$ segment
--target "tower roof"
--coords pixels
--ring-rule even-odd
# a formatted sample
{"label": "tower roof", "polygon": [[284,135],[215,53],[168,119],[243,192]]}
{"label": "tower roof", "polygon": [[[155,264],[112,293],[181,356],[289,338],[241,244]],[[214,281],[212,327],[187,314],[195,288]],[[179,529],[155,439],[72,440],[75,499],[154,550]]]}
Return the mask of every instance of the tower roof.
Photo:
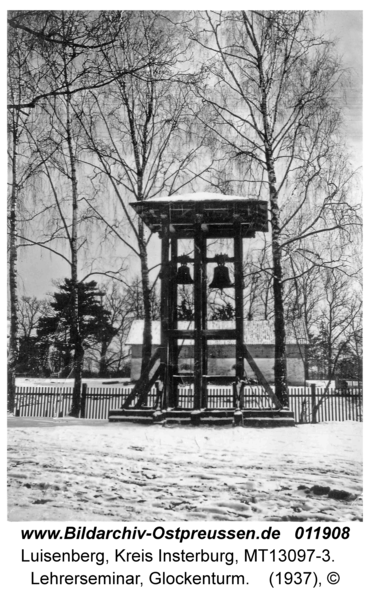
{"label": "tower roof", "polygon": [[181,238],[194,238],[194,223],[201,223],[206,237],[211,238],[233,237],[235,233],[235,226],[240,225],[241,237],[254,237],[256,231],[268,232],[268,213],[266,201],[244,198],[240,196],[206,192],[196,192],[198,193],[183,194],[154,198],[140,202],[130,203],[133,208],[152,232],[161,232],[162,223],[168,223],[170,228],[170,235]]}

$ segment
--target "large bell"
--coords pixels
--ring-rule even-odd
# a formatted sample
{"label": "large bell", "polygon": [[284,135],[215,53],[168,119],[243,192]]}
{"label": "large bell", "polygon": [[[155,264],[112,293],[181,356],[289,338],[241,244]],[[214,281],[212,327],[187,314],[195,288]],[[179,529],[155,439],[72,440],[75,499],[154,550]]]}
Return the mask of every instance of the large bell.
{"label": "large bell", "polygon": [[209,287],[218,289],[222,290],[225,288],[235,287],[230,280],[228,267],[221,265],[216,267],[215,266],[213,280]]}
{"label": "large bell", "polygon": [[227,257],[227,255],[220,254],[215,256],[215,259],[218,265],[214,270],[214,274],[213,279],[209,287],[222,290],[226,288],[234,287],[234,284],[230,280],[228,267],[225,266],[225,262]]}
{"label": "large bell", "polygon": [[194,282],[191,276],[189,267],[187,265],[184,265],[180,266],[177,272],[176,278],[176,282],[177,284],[182,285],[193,284]]}

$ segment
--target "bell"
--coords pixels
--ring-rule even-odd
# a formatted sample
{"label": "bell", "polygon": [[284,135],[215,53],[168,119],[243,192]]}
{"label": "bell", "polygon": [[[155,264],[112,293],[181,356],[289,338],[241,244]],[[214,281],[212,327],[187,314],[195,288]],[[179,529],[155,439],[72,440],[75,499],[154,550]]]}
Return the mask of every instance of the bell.
{"label": "bell", "polygon": [[214,269],[214,273],[213,280],[209,287],[212,288],[220,289],[221,291],[225,288],[235,287],[230,280],[228,267],[225,266],[226,259],[228,258],[226,254],[219,254],[215,256],[215,260],[219,265]]}
{"label": "bell", "polygon": [[191,261],[190,260],[187,255],[183,254],[179,259],[181,265],[178,270],[176,276],[175,282],[180,285],[182,285],[193,284],[194,282],[191,276],[189,267],[187,266],[187,262]]}
{"label": "bell", "polygon": [[193,284],[194,282],[191,276],[189,267],[187,265],[184,265],[180,266],[177,272],[176,278],[176,282],[177,284],[182,285]]}
{"label": "bell", "polygon": [[214,288],[222,290],[225,288],[235,287],[230,280],[228,267],[221,265],[216,267],[215,266],[213,280],[209,286],[210,288]]}

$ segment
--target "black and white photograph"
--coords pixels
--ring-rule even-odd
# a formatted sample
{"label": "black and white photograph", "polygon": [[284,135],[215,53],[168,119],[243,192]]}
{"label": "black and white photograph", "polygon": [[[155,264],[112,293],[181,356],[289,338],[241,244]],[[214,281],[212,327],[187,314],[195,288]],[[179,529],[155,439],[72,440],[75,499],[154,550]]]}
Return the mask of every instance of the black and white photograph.
{"label": "black and white photograph", "polygon": [[138,9],[123,5],[123,9],[59,10],[8,10],[7,15],[7,147],[8,151],[7,376],[7,518],[9,522],[240,522],[297,522],[346,524],[363,520],[362,137],[362,10],[227,10],[180,10]]}

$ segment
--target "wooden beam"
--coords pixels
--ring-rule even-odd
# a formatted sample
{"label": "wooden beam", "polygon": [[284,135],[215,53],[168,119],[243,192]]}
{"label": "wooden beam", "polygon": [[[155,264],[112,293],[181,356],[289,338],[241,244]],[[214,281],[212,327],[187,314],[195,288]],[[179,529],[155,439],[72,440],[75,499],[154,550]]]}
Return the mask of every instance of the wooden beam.
{"label": "wooden beam", "polygon": [[[237,335],[236,329],[229,329],[209,330],[201,328],[201,333],[203,337],[209,340],[219,340],[226,339],[235,340]],[[177,339],[195,339],[196,335],[195,330],[182,330],[179,329],[175,330],[167,330],[168,337],[173,337]]]}
{"label": "wooden beam", "polygon": [[244,352],[244,356],[245,356],[249,364],[256,376],[259,384],[263,387],[270,398],[275,405],[279,410],[284,408],[282,404],[278,399],[271,387],[265,378],[255,362],[253,357],[250,353],[245,343],[243,347]]}
{"label": "wooden beam", "polygon": [[155,351],[150,360],[147,367],[144,372],[142,377],[138,380],[124,402],[121,408],[128,408],[131,402],[136,396],[146,392],[144,390],[148,385],[148,379],[150,372],[155,364],[157,360],[161,359],[162,352],[162,348],[158,347]]}
{"label": "wooden beam", "polygon": [[[174,260],[176,261],[174,262],[180,263],[182,262],[183,256],[176,256]],[[190,263],[194,263],[194,259],[193,259],[189,257],[187,257],[187,262]],[[176,240],[177,242],[177,239]]]}
{"label": "wooden beam", "polygon": [[136,408],[140,408],[143,404],[145,399],[146,401],[147,397],[147,396],[158,377],[161,376],[163,377],[164,366],[163,363],[160,363],[152,376],[149,380],[147,384],[143,389],[139,397],[139,399],[135,407]]}
{"label": "wooden beam", "polygon": [[168,334],[169,324],[169,298],[170,280],[169,257],[169,226],[168,219],[165,214],[164,214],[161,220],[162,227],[161,232],[162,243],[161,248],[161,333],[162,361],[165,366],[163,396],[163,405],[166,409],[169,395],[169,380],[168,376],[169,354]]}
{"label": "wooden beam", "polygon": [[204,330],[202,333],[205,338],[209,340],[232,340],[236,339],[237,333],[236,329],[220,329],[218,330]]}
{"label": "wooden beam", "polygon": [[203,302],[202,298],[203,286],[203,271],[202,267],[203,249],[203,237],[201,227],[201,216],[199,216],[198,221],[195,225],[194,244],[194,326],[195,330],[194,357],[194,409],[199,410],[202,405],[203,371],[203,355],[202,326],[203,320],[202,316]]}
{"label": "wooden beam", "polygon": [[[207,264],[208,263],[212,263],[217,262],[216,258],[214,257],[210,257],[206,259]],[[233,263],[235,260],[235,258],[233,257],[228,257],[224,259],[226,263]]]}
{"label": "wooden beam", "polygon": [[176,281],[177,271],[177,265],[176,261],[177,253],[177,238],[171,238],[171,261],[169,267],[169,291],[168,324],[168,328],[167,332],[169,349],[168,364],[168,394],[167,407],[175,407],[177,404],[177,386],[174,379],[174,374],[177,373],[178,356],[177,347],[177,339],[173,336],[168,336],[168,331],[177,329],[177,319],[176,315],[177,311],[177,285]]}
{"label": "wooden beam", "polygon": [[207,327],[207,308],[208,304],[207,299],[207,244],[205,235],[208,230],[203,227],[201,223],[202,238],[201,251],[201,264],[202,276],[201,287],[202,285],[201,296],[202,307],[201,324],[202,362],[202,374],[201,405],[202,409],[207,407],[207,394],[208,392],[206,376],[208,372],[208,350],[207,337],[203,334]]}
{"label": "wooden beam", "polygon": [[193,330],[188,330],[172,329],[174,330],[169,330],[167,331],[168,337],[172,337],[176,339],[195,339],[195,331]]}
{"label": "wooden beam", "polygon": [[244,373],[244,358],[243,354],[244,336],[244,325],[243,286],[243,240],[241,234],[241,227],[240,223],[235,223],[234,228],[234,265],[235,287],[235,314],[236,336],[236,375],[240,380],[243,379]]}

